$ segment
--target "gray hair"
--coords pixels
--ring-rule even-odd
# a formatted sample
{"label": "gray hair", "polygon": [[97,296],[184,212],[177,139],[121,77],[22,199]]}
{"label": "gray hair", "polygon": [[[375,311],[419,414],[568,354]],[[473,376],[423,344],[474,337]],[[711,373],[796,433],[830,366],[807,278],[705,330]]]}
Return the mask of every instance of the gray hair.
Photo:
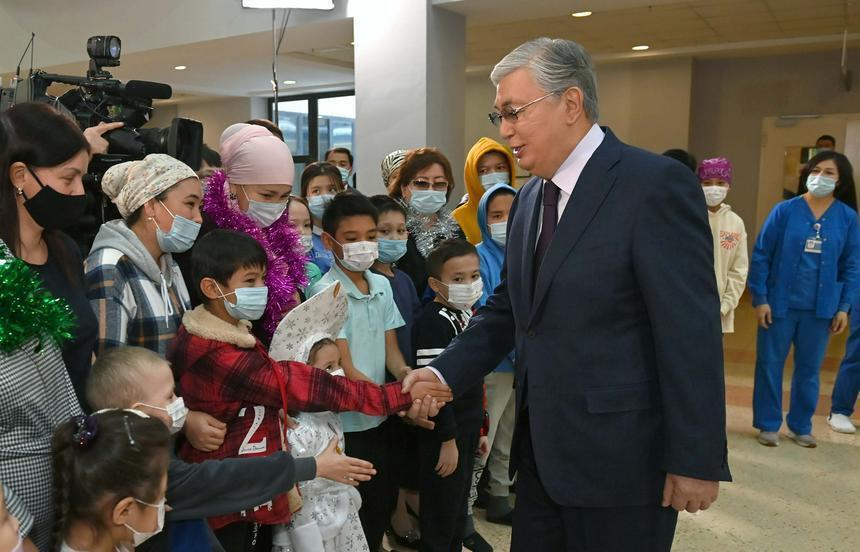
{"label": "gray hair", "polygon": [[597,121],[599,114],[596,77],[590,57],[584,48],[578,43],[568,40],[542,37],[527,42],[517,47],[496,64],[490,75],[491,82],[497,87],[501,79],[520,68],[528,68],[537,84],[547,92],[553,92],[559,95],[570,87],[577,87],[583,92],[583,107],[587,117],[593,122]]}

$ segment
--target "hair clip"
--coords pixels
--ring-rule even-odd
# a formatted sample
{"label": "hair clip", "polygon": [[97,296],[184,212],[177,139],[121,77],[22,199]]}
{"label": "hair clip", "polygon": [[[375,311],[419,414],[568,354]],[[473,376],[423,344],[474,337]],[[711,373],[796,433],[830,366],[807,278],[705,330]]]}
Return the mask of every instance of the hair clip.
{"label": "hair clip", "polygon": [[140,450],[139,449],[136,442],[133,437],[132,433],[131,424],[128,415],[123,416],[123,421],[129,443],[132,448],[136,450]]}
{"label": "hair clip", "polygon": [[83,448],[87,447],[97,434],[98,430],[98,425],[95,416],[79,415],[70,419],[78,426],[73,436],[73,439],[79,448]]}

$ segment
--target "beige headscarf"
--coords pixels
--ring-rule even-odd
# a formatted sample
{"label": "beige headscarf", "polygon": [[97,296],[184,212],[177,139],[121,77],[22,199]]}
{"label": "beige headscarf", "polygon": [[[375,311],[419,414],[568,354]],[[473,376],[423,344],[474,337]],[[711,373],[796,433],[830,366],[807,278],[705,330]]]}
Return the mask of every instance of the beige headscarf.
{"label": "beige headscarf", "polygon": [[198,177],[194,171],[184,163],[166,154],[149,154],[142,160],[122,163],[109,168],[102,179],[102,189],[117,207],[122,217],[127,218],[148,201],[185,179]]}

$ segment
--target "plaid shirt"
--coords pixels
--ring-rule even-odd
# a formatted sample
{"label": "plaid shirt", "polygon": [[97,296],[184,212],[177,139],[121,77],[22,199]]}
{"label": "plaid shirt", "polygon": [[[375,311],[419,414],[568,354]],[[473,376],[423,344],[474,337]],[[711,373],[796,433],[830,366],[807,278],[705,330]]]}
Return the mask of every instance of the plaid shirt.
{"label": "plaid shirt", "polygon": [[169,272],[162,288],[162,282],[153,281],[128,257],[117,249],[105,248],[91,253],[86,262],[87,297],[100,323],[96,351],[97,356],[108,349],[125,345],[142,347],[153,351],[164,357],[181,321],[182,312],[190,308],[190,298],[179,268],[168,253],[164,256],[165,270]]}
{"label": "plaid shirt", "polygon": [[[192,334],[182,325],[168,355],[180,385],[186,405],[191,409],[208,413],[227,424],[227,433],[223,446],[211,453],[203,453],[184,443],[180,450],[180,456],[191,463],[240,456],[263,456],[285,449],[283,428],[278,413],[279,409],[308,412],[353,410],[373,415],[389,415],[411,406],[411,396],[402,393],[400,383],[380,385],[333,376],[302,363],[274,361],[256,338],[252,347],[244,348],[230,343]],[[216,529],[237,521],[259,522],[265,524],[288,523],[290,516],[287,495],[280,495],[271,502],[256,509],[210,519],[210,524]],[[199,307],[188,315],[196,315],[204,307]]]}

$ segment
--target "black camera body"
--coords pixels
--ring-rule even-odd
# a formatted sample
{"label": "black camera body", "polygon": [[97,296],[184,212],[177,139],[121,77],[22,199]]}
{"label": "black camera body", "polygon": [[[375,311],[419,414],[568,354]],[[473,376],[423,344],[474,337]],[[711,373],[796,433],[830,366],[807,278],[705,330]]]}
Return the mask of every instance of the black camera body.
{"label": "black camera body", "polygon": [[[77,226],[68,231],[84,249],[88,250],[101,223],[120,217],[118,211],[101,191],[101,178],[110,167],[119,163],[141,159],[151,153],[163,153],[180,160],[196,170],[200,166],[203,137],[203,128],[200,122],[185,118],[175,118],[168,128],[141,128],[151,120],[153,99],[170,99],[173,90],[169,85],[155,82],[131,80],[124,84],[103,68],[120,65],[121,42],[116,36],[96,36],[88,39],[89,69],[85,77],[51,74],[40,71],[34,72],[30,79],[30,98],[35,101],[47,102],[67,112],[83,130],[103,122],[123,122],[124,127],[102,134],[109,145],[107,154],[93,154],[84,183],[90,201],[85,215]],[[49,96],[46,89],[55,82],[74,86],[59,97]]]}

